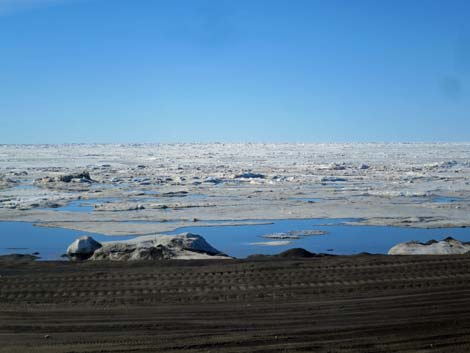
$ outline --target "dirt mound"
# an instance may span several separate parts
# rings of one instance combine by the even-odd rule
[[[317,255],[302,248],[293,248],[288,250],[287,250],[277,255],[278,257],[287,258],[309,258],[314,257]]]
[[[26,262],[30,262],[35,260],[39,258],[38,256],[27,254],[10,254],[6,255],[0,255],[0,263],[11,263]]]

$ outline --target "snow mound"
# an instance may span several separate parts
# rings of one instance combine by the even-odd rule
[[[76,239],[67,249],[67,254],[73,259],[86,259],[93,255],[96,250],[102,247],[102,245],[91,237],[87,236],[83,236]]]
[[[157,235],[143,236],[124,241],[107,242],[102,244],[103,246],[95,252],[90,258],[90,260],[104,260],[121,261],[144,260],[157,260],[178,259],[182,260],[187,259],[227,259],[229,257],[213,247],[201,236],[193,233],[185,233],[177,235]]]
[[[447,255],[464,254],[470,251],[470,243],[464,243],[450,237],[449,237],[441,241],[432,240],[426,243],[422,243],[414,241],[407,242],[398,244],[392,247],[388,252],[389,255]]]

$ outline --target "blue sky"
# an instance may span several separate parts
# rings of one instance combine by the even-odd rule
[[[138,0],[0,0],[0,143],[139,142],[273,141],[312,142],[375,141],[470,141],[470,0]]]

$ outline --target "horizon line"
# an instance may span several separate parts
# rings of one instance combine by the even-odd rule
[[[262,144],[272,144],[276,145],[287,144],[329,144],[333,145],[346,144],[420,144],[470,144],[470,140],[466,141],[407,141],[402,141],[323,141],[281,141],[237,141],[226,142],[220,141],[208,141],[204,142],[200,141],[158,142],[65,142],[49,143],[45,142],[29,143],[0,143],[0,146],[58,146],[77,145],[75,146],[84,145],[188,145],[192,144],[197,145],[219,145],[254,144],[264,145]]]

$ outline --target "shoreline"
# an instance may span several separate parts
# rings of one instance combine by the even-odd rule
[[[0,333],[2,337],[0,352],[27,352],[33,346],[36,353],[105,350],[110,353],[137,350],[144,352],[189,350],[226,352],[274,349],[289,351],[333,350],[338,352],[418,351],[432,346],[440,352],[454,352],[457,341],[459,351],[469,351],[468,320],[470,315],[469,278],[468,269],[470,259],[468,255],[444,256],[407,256],[360,255],[354,256],[244,260],[173,261],[128,263],[94,262],[48,262],[0,263]]]

